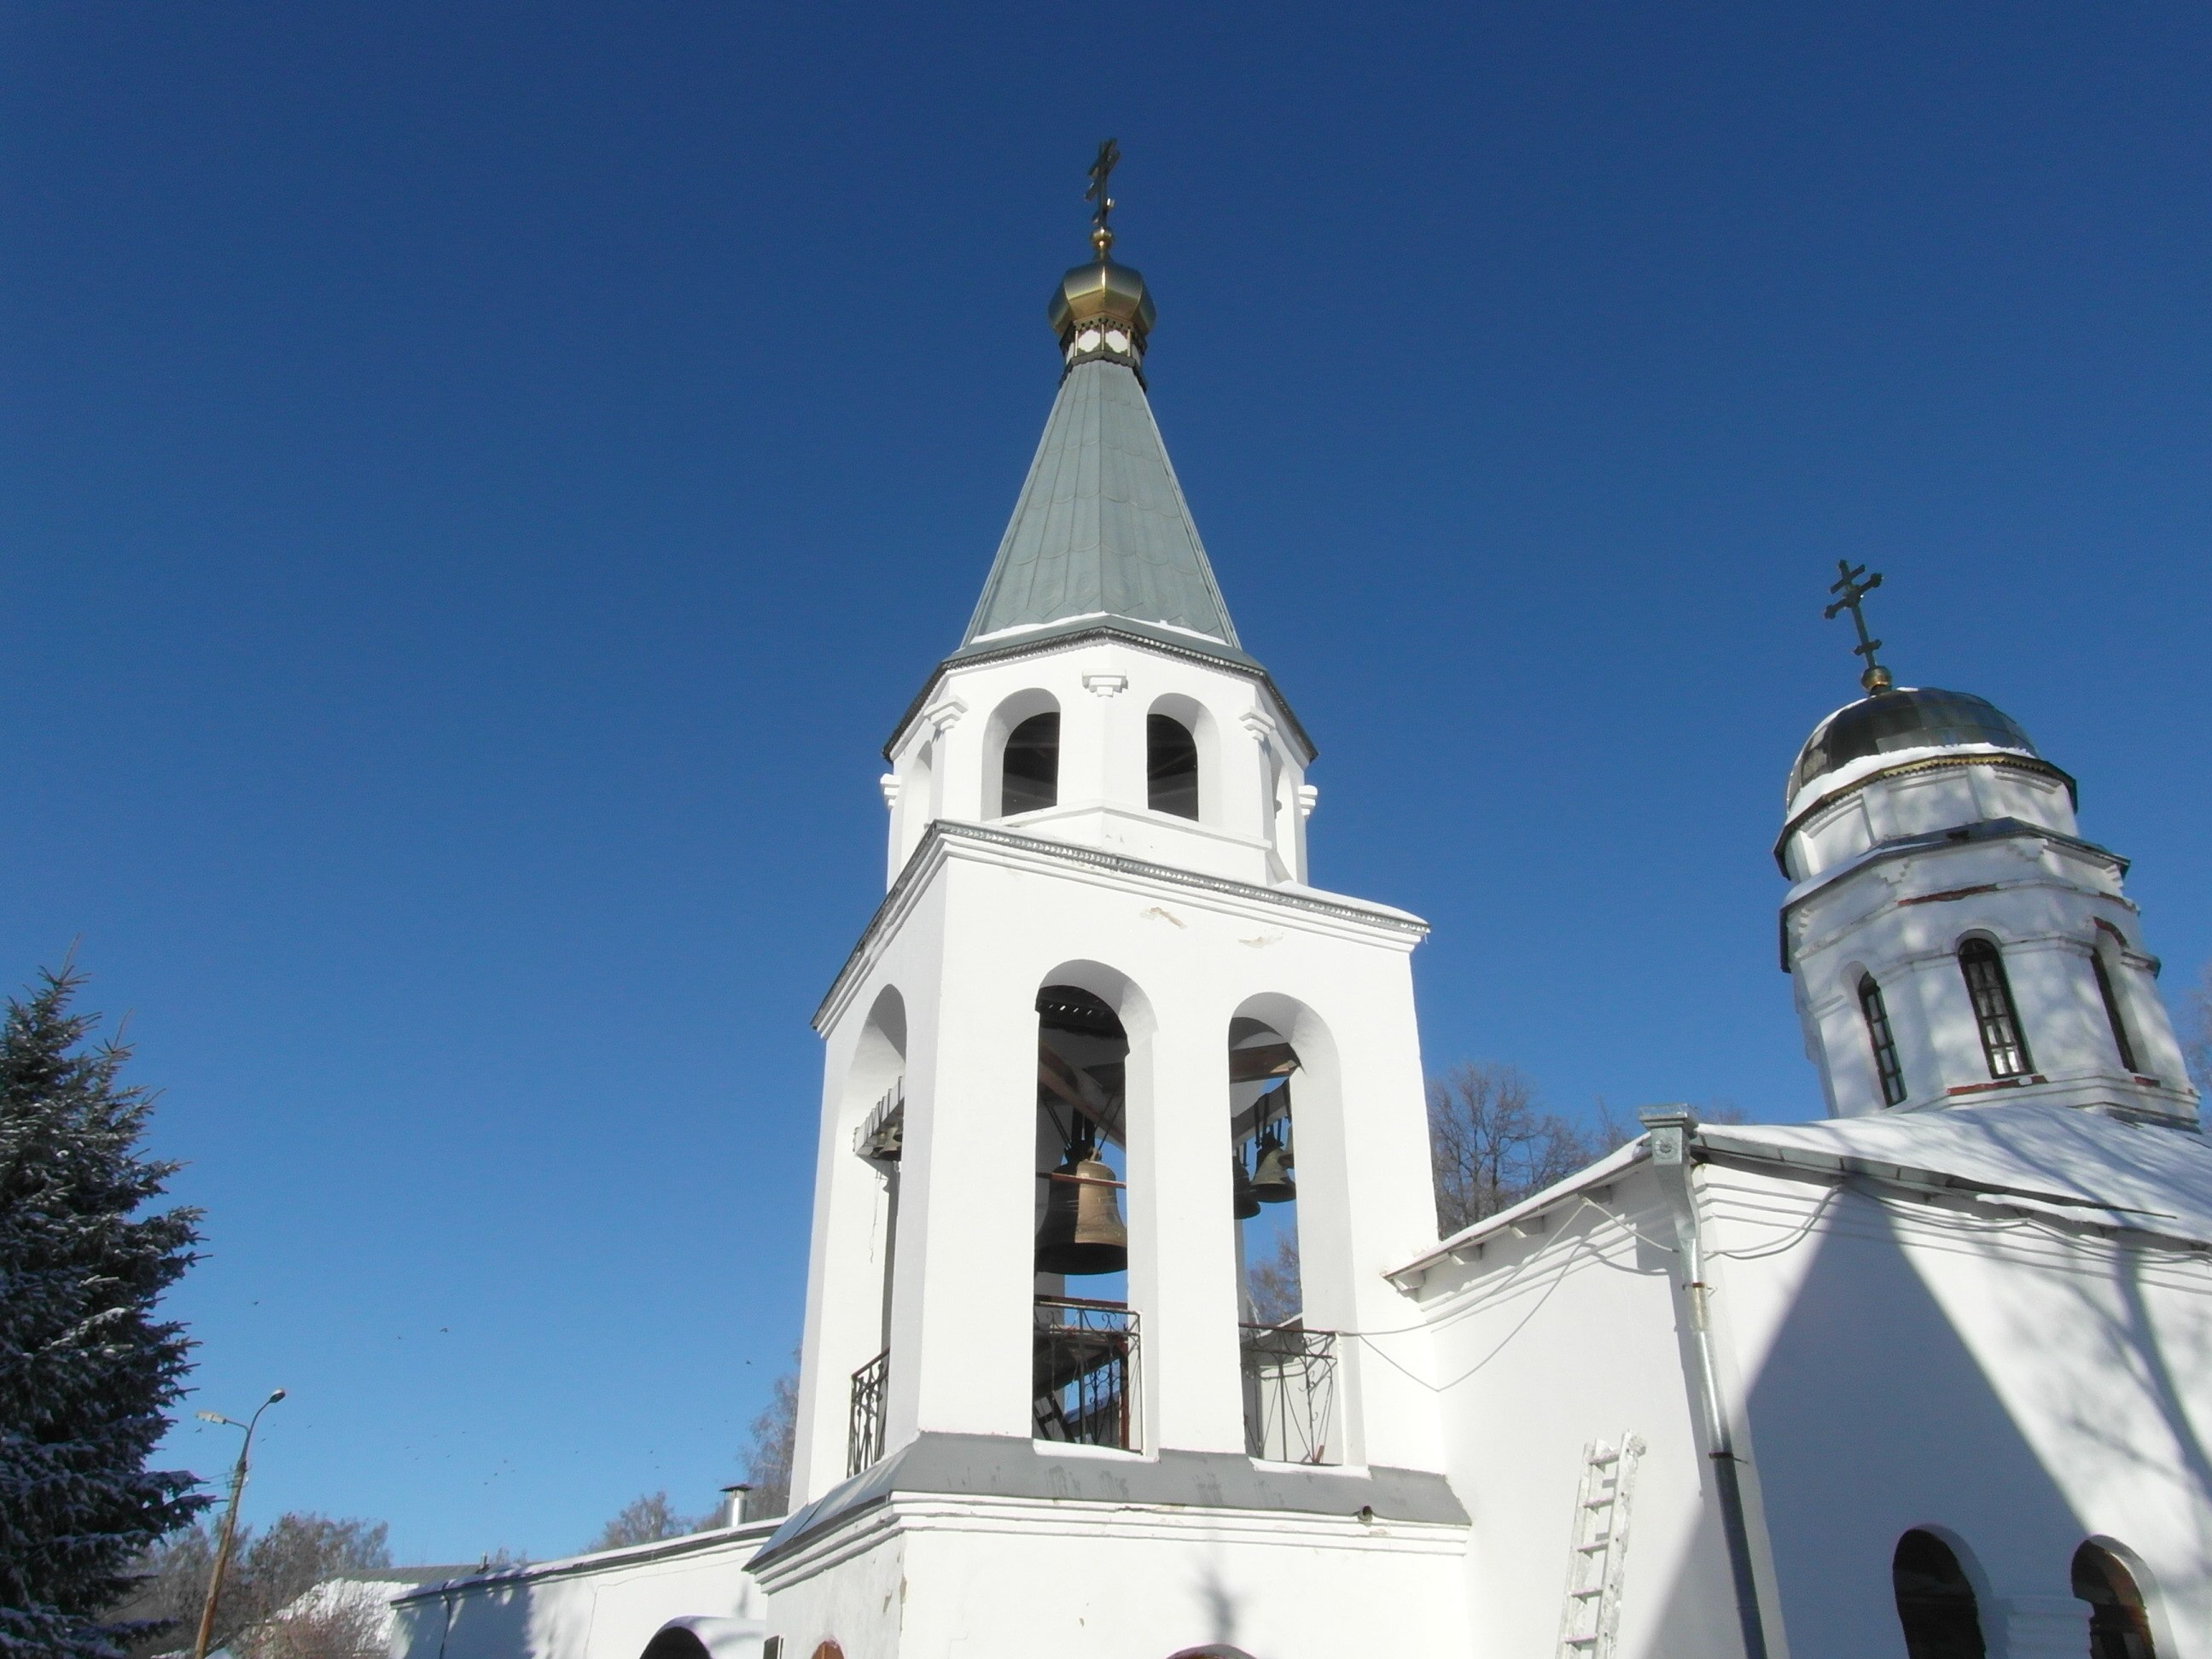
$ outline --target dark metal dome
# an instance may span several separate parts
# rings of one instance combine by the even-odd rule
[[[1985,700],[1972,695],[1930,688],[1885,690],[1844,707],[1822,722],[1806,742],[1791,771],[1784,805],[1795,803],[1807,786],[1862,758],[1906,750],[1983,745],[2036,757],[2038,750],[2020,725]]]

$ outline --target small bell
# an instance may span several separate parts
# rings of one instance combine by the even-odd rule
[[[1294,1200],[1297,1196],[1292,1158],[1288,1149],[1271,1133],[1259,1142],[1260,1158],[1249,1187],[1253,1198],[1261,1205]]]
[[[1067,1161],[1050,1174],[1045,1215],[1036,1235],[1035,1265],[1037,1272],[1066,1275],[1085,1275],[1122,1272],[1128,1266],[1127,1234],[1118,1206],[1118,1182],[1110,1166],[1090,1155],[1088,1148],[1071,1148]]]
[[[1255,1194],[1252,1182],[1240,1152],[1232,1151],[1232,1179],[1233,1215],[1238,1220],[1252,1218],[1260,1212],[1260,1201]]]

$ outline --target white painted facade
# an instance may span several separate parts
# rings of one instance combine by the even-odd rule
[[[1008,1622],[1073,1653],[1165,1652],[1279,1622],[1276,1640],[1352,1640],[1377,1595],[1455,1628],[1460,1522],[1381,1503],[1371,1468],[1422,1472],[1447,1505],[1432,1400],[1401,1371],[1342,1355],[1336,1464],[1256,1483],[1246,1501],[1206,1504],[1224,1459],[1249,1473],[1238,1344],[1238,1265],[1231,1206],[1229,1032],[1237,1018],[1262,1019],[1301,1055],[1299,1231],[1308,1322],[1327,1330],[1391,1323],[1404,1312],[1383,1272],[1436,1237],[1408,956],[1425,928],[1406,913],[1303,886],[1303,742],[1263,678],[1127,637],[1081,639],[939,676],[921,712],[895,738],[894,888],[818,1017],[828,1049],[793,1501],[823,1500],[846,1483],[854,1373],[887,1351],[886,1459],[927,1437],[973,1437],[969,1464],[999,1471],[973,1492],[897,1496],[763,1568],[780,1630],[799,1649],[834,1638],[850,1652],[949,1652],[975,1617],[977,1582],[1028,1588]],[[1031,1364],[1038,992],[1075,985],[1109,1005],[1127,1031],[1127,1301],[1140,1322],[1137,1448],[1052,1446],[1033,1440]],[[1060,805],[988,823],[939,815],[922,831],[908,811],[926,778],[941,806],[987,804],[1006,732],[1057,697],[1063,723]],[[1192,822],[1146,808],[1146,720],[1164,709],[1198,735],[1200,819]],[[861,1130],[894,1086],[905,1114],[895,1237],[887,1174],[854,1152]],[[1085,1583],[1052,1569],[1081,1535]],[[1293,1486],[1305,1510],[1274,1508]],[[1320,1582],[1337,1611],[1316,1610]]]
[[[2091,1653],[2091,1615],[2069,1573],[2087,1541],[2134,1576],[2156,1659],[2212,1659],[2212,1167],[2119,857],[2080,837],[2071,780],[1979,699],[1888,688],[1823,721],[1800,761],[1785,816],[1781,949],[1831,1117],[1799,1127],[1699,1125],[1680,1111],[1569,1182],[1438,1242],[1411,969],[1419,918],[1309,884],[1311,744],[1269,676],[1238,645],[1141,396],[1142,280],[1118,267],[1065,293],[1141,320],[1113,351],[1078,349],[967,641],[931,674],[886,745],[887,894],[818,1010],[824,1062],[792,1513],[781,1525],[504,1574],[407,1598],[394,1652],[409,1658],[688,1659],[678,1626],[719,1659],[946,1659],[1033,1654],[1322,1659],[1377,1650],[1501,1659],[1873,1659],[1908,1654],[1893,1558],[1909,1533],[1949,1551],[1981,1647],[1990,1659]],[[1076,1119],[1050,1133],[1054,1087],[1093,1121],[1127,1237],[1127,1269],[1080,1305],[1127,1335],[1111,1433],[1054,1414],[1047,1316],[1093,1281],[1039,1271],[1039,1228],[1080,1152]],[[1264,1364],[1234,1208],[1253,1176],[1224,1167],[1277,1078],[1295,1152],[1299,1338],[1329,1355],[1330,1392],[1295,1463]],[[1162,718],[1195,750],[1194,794],[1163,793]]]
[[[776,1525],[772,1520],[720,1528],[683,1537],[425,1584],[393,1598],[392,1655],[400,1659],[640,1659],[652,1646],[655,1659],[760,1659],[766,1630],[766,1596],[743,1567]]]
[[[2065,1107],[2006,1105],[1819,1125],[1701,1127],[1692,1174],[1719,1380],[1743,1477],[1753,1565],[1769,1652],[1813,1659],[1905,1653],[1888,1576],[1892,1553],[1907,1528],[1934,1529],[1953,1544],[1974,1584],[1990,1655],[2087,1654],[2089,1608],[2069,1593],[2069,1558],[2089,1538],[2125,1553],[2147,1592],[2161,1657],[2212,1654],[2212,1476],[2203,1441],[2212,1405],[2212,1167],[2199,1145],[2169,1159],[2174,1131]],[[1619,1616],[1620,1656],[1745,1651],[1686,1342],[1686,1270],[1668,1194],[1641,1142],[1560,1188],[1470,1231],[1401,1275],[1428,1318],[1455,1481],[1504,1501],[1477,1504],[1468,1587],[1501,1654],[1555,1651],[1577,1478],[1590,1440],[1644,1440]]]
[[[2126,860],[2079,837],[2069,778],[2033,756],[1984,748],[1910,749],[1869,757],[1808,785],[1794,802],[1779,856],[1796,884],[1784,903],[1784,953],[1831,1113],[1850,1115],[1887,1109],[1864,1027],[1858,988],[1869,975],[1882,988],[1906,1087],[1902,1106],[1911,1109],[1981,1095],[2118,1107],[2193,1123],[2196,1104],[2181,1053],[2153,981],[2159,964],[2142,945],[2139,913],[2121,890]],[[1999,946],[2024,1026],[2033,1033],[2030,1070],[2015,1079],[1996,1079],[1987,1067],[1957,958],[1960,944],[1978,936]],[[2102,965],[2134,1064],[2125,1066],[2098,986]]]

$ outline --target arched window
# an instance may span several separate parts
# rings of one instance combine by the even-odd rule
[[[2137,1059],[2127,1030],[2111,975],[2102,951],[2093,949],[2092,958],[2094,976],[2118,1056],[2124,1069],[2132,1074],[2138,1070]]]
[[[1195,820],[1200,817],[1198,744],[1189,728],[1172,716],[1153,713],[1147,719],[1147,756],[1148,805],[1151,810]]]
[[[1975,1594],[1953,1549],[1935,1534],[1917,1528],[1905,1532],[1899,1540],[1893,1560],[1893,1591],[1909,1659],[1985,1659],[1986,1651]]]
[[[1895,1107],[1905,1099],[1907,1091],[1881,989],[1870,975],[1861,978],[1858,988],[1859,1000],[1885,1103]]]
[[[1995,1080],[2021,1076],[2032,1069],[2032,1063],[2001,956],[1994,945],[1986,939],[1973,938],[1960,945],[1957,956],[1971,999],[1990,1075]]]
[[[1056,805],[1060,740],[1060,714],[1049,711],[1025,719],[1007,735],[1002,761],[1000,816],[1007,817]]]
[[[2074,1556],[2071,1571],[2072,1594],[2091,1605],[2089,1659],[2155,1659],[2155,1650],[2146,1602],[2132,1571],[2117,1553],[2093,1541],[2084,1541]]]

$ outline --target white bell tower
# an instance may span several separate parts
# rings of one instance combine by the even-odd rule
[[[931,675],[886,744],[890,890],[816,1017],[826,1048],[792,1516],[754,1562],[786,1659],[811,1655],[1158,1655],[1224,1643],[1285,1658],[1364,1650],[1382,1605],[1425,1652],[1463,1647],[1465,1513],[1448,1483],[1434,1396],[1356,1336],[1412,1322],[1385,1273],[1436,1242],[1410,957],[1426,927],[1407,913],[1306,884],[1312,744],[1267,672],[1242,649],[1152,416],[1140,370],[1155,307],[1140,276],[1108,258],[1107,149],[1094,171],[1097,258],[1067,273],[1049,310],[1063,358],[1060,392],[964,641]],[[1248,1259],[1278,1237],[1296,1239],[1292,1307],[1255,1302]]]
[[[1820,721],[1795,763],[1776,858],[1794,884],[1782,907],[1783,967],[1792,975],[1808,1054],[1819,1066],[1832,1115],[1990,1104],[2029,1099],[2193,1122],[2197,1099],[2154,981],[2160,964],[2144,948],[2138,911],[2122,892],[2126,860],[2078,836],[2074,779],[2042,757],[2019,724],[1978,696],[1931,689],[1898,688],[1877,662],[1858,606],[1881,579],[1844,563],[1830,615],[1850,609],[1859,634],[1866,696]]]

